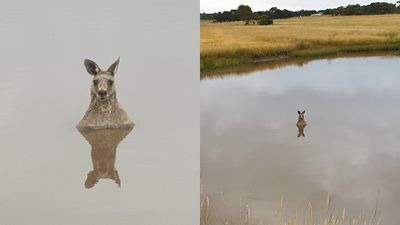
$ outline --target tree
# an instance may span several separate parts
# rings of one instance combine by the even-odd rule
[[[245,21],[246,26],[248,23],[249,25],[250,19],[251,21],[253,17],[253,13],[250,6],[246,5],[240,5],[237,10],[237,12],[239,16],[240,19],[244,21]]]
[[[262,15],[258,17],[260,18],[259,19],[258,24],[261,25],[268,25],[273,24],[273,20],[270,19],[266,16],[268,15]]]
[[[349,5],[343,9],[341,14],[344,15],[358,15],[362,14],[361,10],[361,6],[358,4],[354,4],[356,5]]]

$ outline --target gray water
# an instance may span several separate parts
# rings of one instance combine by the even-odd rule
[[[187,18],[199,11],[185,2],[178,2],[188,9],[178,15],[172,8],[179,3],[173,0],[168,5],[161,1],[124,2],[104,1],[66,1],[60,2],[41,0],[36,1],[4,1],[0,10],[0,59],[1,63],[0,90],[0,224],[17,225],[91,224],[96,225],[149,224],[193,224],[198,219],[199,167],[199,155],[198,76],[196,67],[190,63],[199,55],[192,46],[198,46],[198,25]],[[85,58],[92,59],[105,71],[120,55],[121,59],[115,81],[118,100],[137,125],[119,144],[115,153],[115,167],[118,172],[121,188],[113,179],[101,179],[90,189],[84,187],[88,175],[93,169],[91,150],[92,146],[74,127],[83,116],[90,102],[90,87],[93,79],[86,71],[83,64]],[[112,165],[113,158],[112,151],[109,156],[95,155],[95,160],[99,158]],[[150,11],[155,15],[148,17]]]
[[[239,76],[234,75],[220,76],[215,79],[204,78],[201,83],[201,181],[213,207],[211,216],[212,224],[221,224],[227,218],[237,222],[240,214],[244,215],[244,205],[249,204],[254,222],[268,223],[272,221],[274,210],[278,208],[283,197],[287,214],[294,214],[295,210],[306,209],[309,200],[316,215],[325,212],[325,201],[329,192],[338,211],[345,207],[347,213],[356,216],[364,210],[366,214],[372,215],[377,205],[378,214],[386,225],[396,225],[400,219],[398,208],[400,204],[400,80],[400,57],[363,57],[313,61],[301,66],[289,66],[273,70],[254,72]],[[298,132],[296,125],[298,110],[305,111],[305,137],[297,138]]]

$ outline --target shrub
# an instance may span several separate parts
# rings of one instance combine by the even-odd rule
[[[266,15],[261,15],[259,18],[258,24],[261,25],[269,25],[273,24],[273,20],[268,18]]]

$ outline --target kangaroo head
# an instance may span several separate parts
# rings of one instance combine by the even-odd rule
[[[117,187],[121,187],[121,181],[119,177],[118,172],[118,171],[114,169],[107,174],[98,173],[100,172],[96,170],[94,170],[90,171],[87,175],[87,178],[84,185],[85,185],[85,188],[89,189],[94,187],[98,182],[101,179],[109,179],[114,180],[114,182],[119,186]]]
[[[298,120],[304,120],[304,118],[305,110],[302,112],[298,111]]]
[[[114,82],[114,76],[117,72],[118,66],[120,59],[118,58],[106,71],[102,71],[96,63],[91,60],[87,59],[84,60],[84,64],[88,73],[93,76],[93,81],[91,89],[91,96],[95,98],[100,101],[105,101],[114,98],[116,94]]]

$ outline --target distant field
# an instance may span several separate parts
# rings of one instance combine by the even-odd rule
[[[268,58],[270,60],[277,56],[300,57],[332,55],[342,53],[377,51],[400,51],[400,14],[394,15],[345,16],[324,16],[306,17],[274,20],[274,25],[265,26],[255,25],[249,25],[245,26],[243,22],[221,23],[213,23],[209,21],[201,21],[201,68],[202,70],[241,65],[252,61],[258,59]]]

